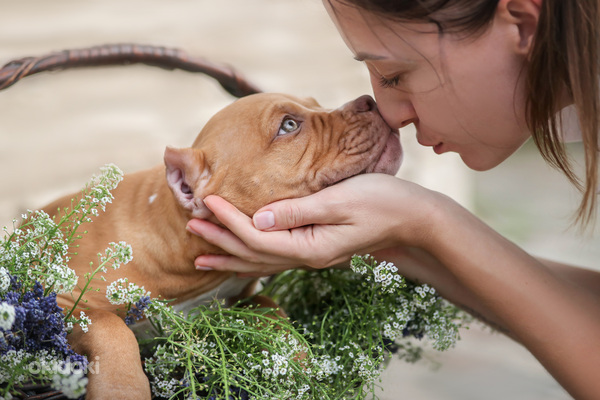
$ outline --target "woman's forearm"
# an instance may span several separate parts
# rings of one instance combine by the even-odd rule
[[[431,214],[436,226],[423,243],[424,249],[437,259],[448,271],[446,278],[452,281],[449,299],[462,297],[470,304],[478,304],[475,310],[501,327],[505,327],[508,333],[526,346],[561,384],[577,398],[594,398],[600,391],[600,383],[597,378],[597,373],[600,369],[600,306],[597,296],[560,276],[512,243],[495,232],[457,204],[445,201]]]
[[[422,249],[413,247],[405,247],[401,246],[378,251],[374,254],[377,259],[393,262],[399,268],[399,273],[409,279],[419,283],[426,283],[435,288],[438,293],[443,297],[494,329],[512,337],[506,326],[482,303],[480,299],[468,289],[442,264],[434,257]]]

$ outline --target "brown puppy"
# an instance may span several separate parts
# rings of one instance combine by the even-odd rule
[[[133,262],[117,270],[110,270],[105,276],[107,283],[125,277],[152,292],[153,297],[176,299],[175,303],[192,303],[218,294],[221,298],[239,295],[252,280],[236,278],[232,273],[195,270],[194,257],[203,254],[224,254],[221,250],[188,233],[185,228],[190,217],[211,218],[212,214],[202,203],[207,195],[216,194],[228,200],[246,214],[251,215],[262,206],[277,200],[309,195],[353,175],[372,172],[395,174],[400,166],[401,150],[398,135],[382,119],[372,98],[363,96],[335,110],[325,110],[314,101],[278,94],[258,94],[238,100],[215,115],[206,125],[190,148],[181,149],[167,148],[163,165],[148,170],[127,175],[114,192],[115,201],[87,227],[88,232],[70,263],[80,277],[89,271],[88,263],[112,241],[125,241],[133,247]],[[99,361],[99,373],[89,375],[88,399],[150,399],[150,389],[142,368],[136,339],[114,306],[105,299],[105,286],[98,292],[88,292],[87,313],[92,319],[88,334],[76,328],[69,338],[75,350]],[[51,216],[59,208],[70,206],[70,195],[44,207]],[[61,306],[73,306],[72,295],[62,295],[58,301]]]

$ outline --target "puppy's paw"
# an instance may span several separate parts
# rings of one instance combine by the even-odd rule
[[[88,357],[96,365],[88,371],[87,400],[109,400],[122,399],[145,400],[151,399],[151,394],[149,382],[143,370],[138,343],[133,333],[120,317],[112,313],[102,310],[89,310],[88,314],[92,321],[88,332],[84,333],[76,326],[68,338],[70,343],[75,351]]]

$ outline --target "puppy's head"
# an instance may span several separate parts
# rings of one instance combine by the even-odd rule
[[[302,99],[280,94],[257,94],[239,99],[219,112],[206,124],[191,148],[181,149],[167,148],[165,155],[168,184],[181,205],[195,217],[206,218],[211,214],[201,201],[210,194],[216,194],[228,200],[246,214],[250,215],[263,206],[276,200],[306,196],[351,176],[371,172],[395,174],[400,166],[402,153],[398,133],[390,128],[382,118],[373,99],[369,96],[363,96],[334,110],[323,109],[314,99]]]

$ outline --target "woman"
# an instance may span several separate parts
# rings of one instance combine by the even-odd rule
[[[598,181],[598,75],[599,5],[597,0],[325,0],[325,7],[351,51],[369,70],[380,113],[394,129],[414,123],[420,145],[431,146],[436,153],[457,152],[468,167],[485,171],[499,165],[532,136],[545,160],[561,169],[583,193],[576,220],[584,227],[594,222]],[[204,201],[229,231],[201,219],[189,221],[188,229],[229,252],[233,256],[201,256],[195,261],[199,269],[229,270],[252,275],[264,275],[303,265],[322,268],[347,261],[355,253],[371,253],[378,259],[394,262],[404,276],[433,285],[443,296],[497,327],[528,348],[547,369],[576,399],[600,399],[600,306],[599,301],[600,273],[534,258],[495,232],[448,197],[394,177],[376,174],[356,176],[308,197],[277,202],[259,210],[251,220],[222,199],[211,195]],[[580,181],[572,171],[562,143],[561,121],[557,113],[570,104],[576,109],[585,150],[585,174]]]

